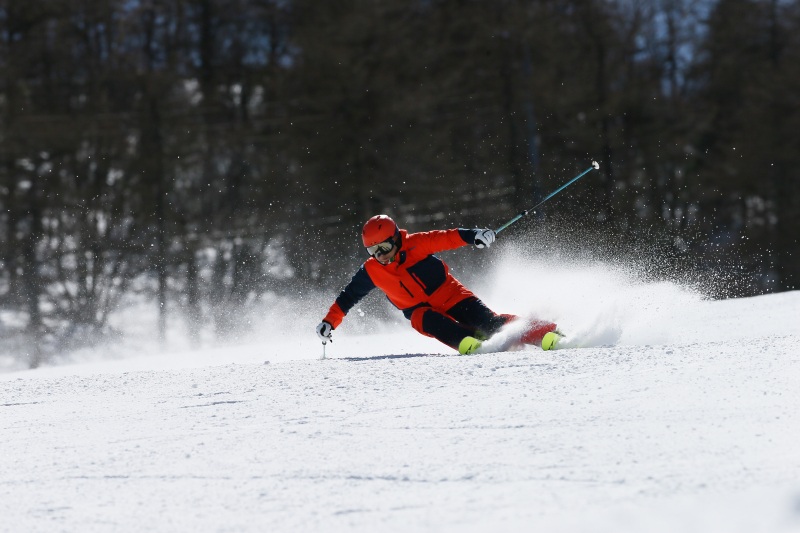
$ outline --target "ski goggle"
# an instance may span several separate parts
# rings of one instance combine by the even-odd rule
[[[366,248],[368,252],[371,256],[376,257],[379,255],[385,255],[389,253],[396,244],[394,239],[387,239],[389,240],[368,247]]]

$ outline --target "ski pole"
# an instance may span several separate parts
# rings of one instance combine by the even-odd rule
[[[548,195],[540,202],[530,209],[524,210],[494,231],[498,234],[525,216],[531,211],[533,211],[548,200],[579,179],[591,171],[599,169],[599,165],[596,161],[592,161],[592,165],[577,176]]]

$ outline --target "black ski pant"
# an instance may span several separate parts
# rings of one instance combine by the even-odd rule
[[[412,321],[412,327],[424,335],[435,338],[448,346],[457,350],[462,339],[468,336],[485,339],[490,337],[506,324],[517,317],[513,315],[497,314],[485,305],[479,298],[472,296],[462,300],[446,311],[442,312],[424,304],[406,311],[406,316]]]

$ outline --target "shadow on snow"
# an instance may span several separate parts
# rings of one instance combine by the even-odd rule
[[[393,359],[418,358],[425,357],[451,357],[451,355],[443,354],[437,354],[420,353],[416,354],[395,354],[374,356],[362,357],[349,357],[335,358],[341,360],[355,362],[360,362],[380,360]]]

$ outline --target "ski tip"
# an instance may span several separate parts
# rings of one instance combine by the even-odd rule
[[[600,167],[599,163],[596,161],[592,161],[592,167],[596,170],[598,170]]]

